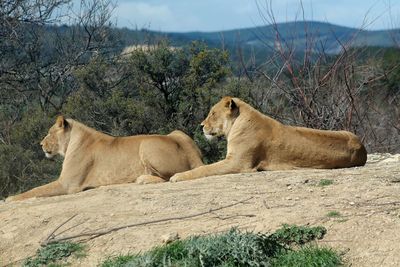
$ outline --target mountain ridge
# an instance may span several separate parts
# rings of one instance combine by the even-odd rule
[[[180,37],[186,37],[186,39],[193,39],[205,41],[207,43],[214,43],[221,39],[229,45],[235,42],[243,45],[262,46],[267,42],[271,40],[275,42],[278,37],[284,42],[292,43],[296,46],[305,47],[307,42],[312,41],[308,38],[313,38],[315,42],[325,41],[328,46],[332,46],[336,48],[344,43],[353,42],[350,46],[376,46],[387,47],[394,46],[393,38],[399,35],[399,29],[387,30],[367,30],[335,25],[336,24],[312,21],[305,21],[303,22],[295,22],[281,23],[273,25],[257,26],[257,27],[215,32],[199,32],[177,33],[166,33],[166,36],[173,40]]]

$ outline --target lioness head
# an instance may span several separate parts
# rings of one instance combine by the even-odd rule
[[[47,135],[40,143],[45,154],[47,158],[51,158],[58,154],[65,156],[70,137],[70,126],[66,119],[62,116],[59,116],[56,121],[56,122],[49,130]]]
[[[207,117],[201,124],[203,127],[203,132],[206,138],[210,140],[216,137],[222,136],[228,134],[235,120],[239,113],[239,109],[237,105],[232,97],[224,97],[216,104],[212,107]]]

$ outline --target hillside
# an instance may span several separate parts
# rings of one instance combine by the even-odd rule
[[[255,50],[269,48],[274,48],[274,43],[277,37],[275,28],[279,31],[279,38],[283,41],[296,48],[297,51],[304,51],[304,49],[310,42],[310,37],[317,46],[316,48],[323,46],[326,52],[331,53],[336,53],[341,49],[341,44],[345,44],[351,40],[351,46],[368,46],[389,47],[394,45],[393,38],[400,38],[400,33],[399,29],[383,30],[378,30],[372,31],[341,26],[323,22],[311,21],[299,21],[295,22],[279,23],[276,25],[259,26],[250,28],[237,29],[215,32],[191,32],[177,33],[171,32],[141,31],[123,30],[126,40],[131,36],[136,36],[136,41],[140,34],[143,39],[146,36],[163,36],[168,38],[174,45],[178,46],[186,44],[194,40],[198,40],[203,41],[209,45],[219,47],[223,46],[234,49],[240,44],[245,49],[251,48]]]
[[[214,32],[163,32],[144,29],[108,28],[109,41],[114,41],[111,46],[106,46],[107,53],[118,54],[125,48],[132,45],[153,44],[165,39],[173,46],[181,47],[189,44],[194,41],[202,41],[210,47],[221,48],[229,51],[231,60],[236,63],[239,59],[238,49],[240,46],[241,52],[245,59],[254,58],[256,65],[262,64],[277,47],[279,38],[280,48],[293,51],[295,56],[303,57],[304,51],[309,51],[317,53],[323,52],[329,55],[334,55],[342,51],[342,46],[351,47],[390,47],[397,46],[393,40],[400,41],[400,29],[370,31],[340,26],[328,23],[311,21],[280,23],[276,25],[270,25]],[[45,26],[45,35],[42,39],[47,40],[42,48],[42,53],[46,56],[44,60],[50,60],[52,54],[56,53],[58,40],[63,38],[67,40],[69,35],[76,30],[76,26],[58,25]]]
[[[162,244],[161,237],[166,234],[177,233],[183,238],[192,235],[201,235],[223,231],[235,227],[254,231],[269,232],[274,230],[284,223],[303,225],[324,225],[328,231],[327,236],[318,243],[322,246],[333,247],[344,253],[344,258],[350,266],[400,266],[400,249],[398,245],[400,221],[399,191],[400,187],[400,155],[371,154],[365,167],[331,170],[306,170],[263,172],[247,174],[239,174],[209,177],[193,181],[140,186],[132,184],[103,187],[72,195],[30,200],[14,203],[0,203],[0,266],[19,265],[21,260],[34,254],[39,245],[52,231],[61,226],[55,233],[63,236],[97,230],[102,230],[124,225],[181,216],[186,216],[235,203],[236,205],[193,218],[168,221],[123,229],[87,241],[87,257],[73,262],[72,266],[95,266],[109,256],[138,252]],[[320,185],[322,178],[333,183],[325,186]],[[77,215],[65,225],[61,225],[74,215]],[[329,212],[336,212],[336,216],[328,216]],[[246,200],[242,203],[236,202]]]
[[[238,52],[239,47],[245,60],[254,59],[256,66],[264,63],[266,59],[270,57],[273,52],[277,47],[277,38],[279,38],[281,48],[293,51],[295,57],[303,58],[305,51],[310,51],[316,54],[323,52],[329,55],[337,55],[346,45],[346,48],[353,47],[394,47],[400,40],[400,29],[380,30],[372,31],[346,27],[323,22],[311,21],[300,21],[298,22],[277,23],[276,27],[272,25],[260,26],[249,28],[237,29],[214,32],[185,32],[181,33],[171,32],[162,32],[146,30],[115,29],[116,34],[120,36],[122,40],[121,45],[122,48],[130,45],[154,43],[161,39],[168,39],[172,46],[183,46],[189,44],[194,41],[200,41],[205,43],[211,47],[222,48],[228,50],[233,62],[237,62],[241,60]]]

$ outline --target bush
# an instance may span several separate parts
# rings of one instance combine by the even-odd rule
[[[61,166],[61,158],[54,161],[46,159],[39,143],[46,134],[53,121],[39,109],[28,109],[23,115],[22,119],[16,123],[9,135],[9,144],[0,144],[0,182],[2,185],[0,192],[0,198],[33,188],[37,186],[48,182],[56,178],[59,173]]]
[[[236,229],[232,229],[226,233],[215,235],[190,237],[188,239],[176,241],[168,245],[157,247],[147,252],[136,255],[120,256],[106,260],[101,266],[106,267],[131,266],[219,266],[338,266],[342,263],[340,258],[333,250],[311,246],[302,247],[301,245],[309,242],[318,238],[322,238],[326,231],[324,227],[302,227],[285,225],[283,228],[270,235],[260,234],[256,234],[249,232],[242,233]],[[300,245],[300,248],[291,248],[288,244],[295,244]]]
[[[277,230],[274,234],[271,235],[274,239],[281,243],[284,243],[288,245],[292,244],[301,245],[305,244],[313,240],[318,239],[322,239],[327,232],[325,228],[320,226],[316,227],[312,227],[300,226],[284,224],[282,228]]]
[[[156,117],[157,114],[152,113],[151,109],[147,108],[140,102],[130,98],[126,98],[120,90],[113,90],[109,96],[102,98],[98,97],[88,90],[82,89],[70,97],[62,112],[68,117],[73,118],[99,131],[116,136],[124,136],[138,134],[145,134],[152,133],[155,129],[159,127],[157,120],[151,120],[150,117]]]
[[[199,237],[194,237],[181,241],[177,241],[165,246],[159,247],[141,255],[133,256],[126,264],[130,266],[220,266],[268,266],[271,258],[279,253],[284,247],[267,236],[261,234],[245,233],[240,233],[237,229],[233,229],[225,234]],[[101,266],[119,266],[114,264],[119,261],[108,260]]]
[[[387,93],[391,95],[395,95],[400,93],[400,68],[398,64],[400,57],[400,49],[396,48],[388,48],[383,54],[382,67],[386,73],[384,83],[385,81],[385,89],[386,87],[388,91]]]
[[[339,255],[331,249],[327,248],[319,248],[311,246],[307,246],[296,251],[289,251],[286,253],[280,255],[273,261],[272,266],[277,267],[328,267],[341,266],[342,262]]]
[[[35,256],[26,260],[23,264],[24,267],[36,267],[47,266],[55,264],[61,260],[64,260],[72,255],[79,257],[85,256],[84,251],[84,246],[80,244],[68,242],[62,242],[60,243],[56,243],[50,244],[45,247],[38,249]]]

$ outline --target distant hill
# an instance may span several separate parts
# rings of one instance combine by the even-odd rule
[[[363,46],[374,47],[391,47],[395,46],[394,39],[400,43],[400,29],[372,31],[340,26],[328,23],[311,21],[300,21],[298,22],[280,23],[276,25],[270,25],[216,32],[186,32],[182,33],[154,31],[144,29],[112,28],[110,40],[116,40],[116,42],[109,48],[110,52],[121,53],[124,48],[133,45],[153,44],[162,39],[168,39],[172,46],[180,47],[188,44],[194,41],[201,41],[205,43],[210,47],[222,48],[228,50],[232,61],[235,62],[238,60],[238,48],[241,48],[241,53],[246,60],[253,58],[256,64],[264,62],[278,46],[278,40],[280,41],[282,49],[294,49],[294,56],[302,57],[305,50],[313,52],[322,50],[328,54],[334,55],[341,51],[343,44],[347,47],[359,47]],[[48,39],[55,38],[59,38],[59,34],[70,34],[69,25],[55,26],[47,26]],[[48,53],[57,48],[50,45],[44,48]]]
[[[335,53],[341,46],[337,40],[344,44],[352,39],[352,46],[372,46],[389,47],[394,45],[393,40],[394,36],[400,37],[400,29],[390,30],[369,31],[335,25],[329,23],[309,21],[296,22],[280,23],[275,26],[271,25],[249,28],[225,31],[217,32],[199,32],[177,33],[164,33],[174,42],[181,42],[193,40],[201,40],[214,45],[218,44],[233,45],[239,43],[244,46],[263,47],[269,46],[273,47],[274,43],[277,38],[276,29],[278,30],[280,38],[290,44],[295,45],[297,49],[302,49],[306,46],[307,38],[313,38],[314,43],[318,43],[326,48],[327,52]]]
[[[310,39],[315,45],[311,48],[314,50],[321,49],[330,54],[337,54],[341,49],[341,45],[348,44],[353,47],[367,46],[382,47],[389,47],[394,46],[393,38],[400,39],[400,29],[371,31],[345,27],[323,22],[309,21],[301,21],[297,22],[280,23],[274,26],[269,25],[250,28],[238,29],[216,32],[187,32],[183,33],[165,32],[138,30],[139,31],[124,29],[125,38],[129,39],[128,35],[132,34],[137,37],[147,35],[147,37],[165,37],[169,39],[172,45],[179,46],[183,45],[195,40],[203,41],[212,47],[224,47],[230,50],[235,49],[239,46],[244,50],[251,50],[256,52],[260,50],[270,50],[276,48],[276,41],[278,38],[285,43],[290,47],[294,47],[297,52],[303,51],[309,44]],[[278,36],[275,29],[279,32]]]

